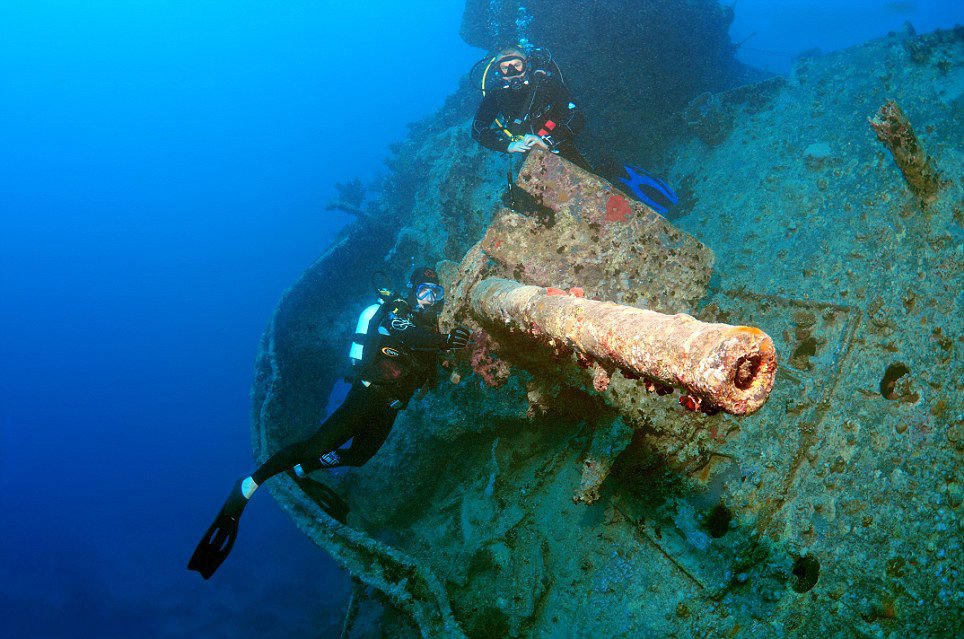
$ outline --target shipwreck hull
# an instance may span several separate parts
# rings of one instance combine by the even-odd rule
[[[632,202],[607,205],[614,192],[594,183],[569,210],[550,193],[537,198],[574,241],[521,246],[496,242],[546,225],[539,208],[499,209],[503,175],[492,166],[480,184],[440,161],[415,200],[443,192],[484,212],[456,244],[476,251],[479,278],[495,268],[528,285],[584,289],[587,296],[713,322],[754,325],[770,335],[780,364],[768,402],[750,417],[685,411],[672,395],[645,392],[644,381],[618,378],[602,391],[593,386],[593,368],[551,376],[511,363],[511,354],[487,343],[477,360],[456,362],[459,384],[445,383],[403,413],[384,448],[365,466],[339,478],[323,476],[353,507],[346,527],[327,517],[304,489],[283,476],[268,485],[299,526],[361,582],[354,599],[357,637],[367,617],[385,636],[556,637],[846,637],[961,636],[961,456],[964,446],[960,304],[962,199],[960,138],[964,41],[950,32],[920,37],[896,36],[800,65],[793,83],[748,88],[714,101],[728,112],[708,145],[700,128],[676,149],[669,182],[689,185],[671,224]],[[345,253],[316,265],[287,295],[265,337],[253,394],[255,453],[260,458],[315,428],[333,372],[313,379],[311,357],[335,349],[337,335],[321,338],[310,328],[330,320],[317,299],[335,277],[343,282]],[[912,191],[867,121],[888,98],[901,103],[942,178],[942,189],[925,205]],[[599,240],[621,250],[650,241],[644,256],[623,263],[599,255]],[[441,268],[454,294],[471,288],[454,263]],[[344,301],[349,316],[367,303],[363,280]],[[440,247],[422,247],[420,259],[462,258]],[[601,210],[602,220],[581,219],[572,211]],[[471,319],[453,303],[449,323]],[[394,245],[389,235],[375,261]],[[524,169],[517,184],[533,179]],[[662,232],[645,234],[650,222]]]

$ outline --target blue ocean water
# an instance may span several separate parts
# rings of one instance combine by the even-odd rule
[[[2,213],[2,387],[0,605],[4,637],[34,637],[199,636],[244,636],[239,629],[264,626],[258,636],[288,636],[297,629],[318,628],[326,620],[312,619],[312,605],[334,590],[340,605],[347,580],[281,513],[267,494],[251,503],[232,561],[208,584],[184,569],[189,555],[236,477],[251,470],[248,395],[259,338],[281,293],[329,243],[348,216],[324,211],[335,181],[376,174],[390,142],[404,137],[407,123],[435,111],[478,55],[457,38],[462,9],[449,2],[422,3],[416,9],[385,1],[355,7],[313,2],[68,2],[0,3],[0,209]]]
[[[731,40],[739,45],[737,57],[744,62],[775,73],[789,73],[797,55],[815,50],[828,52],[856,45],[892,32],[905,30],[908,24],[921,33],[954,26],[964,20],[964,11],[955,0],[850,0],[846,2],[833,2],[829,0],[741,0],[721,3],[735,7],[735,19],[730,31]]]
[[[0,2],[0,309],[0,529],[0,613],[5,637],[290,636],[329,627],[347,594],[346,576],[300,534],[266,494],[251,502],[233,556],[209,583],[184,570],[187,558],[236,477],[251,469],[248,393],[260,334],[282,292],[327,245],[349,217],[323,210],[337,180],[375,175],[390,143],[405,136],[405,124],[435,111],[480,54],[457,37],[462,8],[459,2],[398,3],[373,1],[357,6],[310,2],[34,2]],[[833,3],[741,1],[731,34],[746,62],[783,73],[799,52],[816,47],[831,51],[900,28],[909,19],[920,31],[951,26],[961,10],[951,1]]]

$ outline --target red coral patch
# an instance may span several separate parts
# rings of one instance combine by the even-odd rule
[[[611,222],[627,223],[633,214],[633,211],[630,205],[624,197],[615,194],[610,196],[607,202],[605,220]]]

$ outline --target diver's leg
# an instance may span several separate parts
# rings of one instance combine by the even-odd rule
[[[314,448],[314,454],[308,457],[294,468],[296,475],[303,477],[316,470],[344,466],[360,466],[370,459],[386,439],[397,415],[397,410],[387,407],[385,398],[372,391],[365,392],[367,399],[363,406],[359,406],[353,413],[354,418],[350,431],[352,443],[348,449],[327,448],[323,445]]]
[[[273,476],[294,468],[300,464],[310,463],[311,459],[332,451],[350,439],[360,417],[367,411],[369,403],[372,399],[364,386],[355,385],[350,391],[342,404],[324,421],[315,433],[308,439],[288,446],[276,452],[249,477],[253,485],[246,495],[249,498],[256,488]]]
[[[247,503],[259,485],[271,477],[294,467],[308,456],[329,452],[347,441],[357,426],[359,417],[365,415],[373,398],[367,393],[356,390],[365,388],[356,385],[349,394],[345,401],[319,428],[310,439],[286,447],[275,453],[251,475],[240,480],[236,483],[213,523],[202,538],[188,564],[188,569],[198,571],[206,579],[210,578],[229,554],[237,535],[239,520]]]
[[[363,466],[381,448],[390,433],[397,415],[397,411],[386,406],[379,405],[370,413],[369,418],[354,437],[351,445],[348,449],[336,451],[338,459],[338,465],[353,466]]]

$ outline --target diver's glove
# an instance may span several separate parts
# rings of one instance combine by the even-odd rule
[[[509,144],[507,150],[510,153],[524,153],[530,151],[534,146],[538,146],[547,149],[549,148],[544,141],[538,136],[531,134],[526,134],[521,140],[517,140]]]
[[[524,140],[517,140],[510,143],[507,148],[507,153],[524,153],[529,151],[529,146],[526,145]]]
[[[471,336],[471,332],[464,327],[459,326],[447,335],[445,349],[458,350],[466,347]]]

